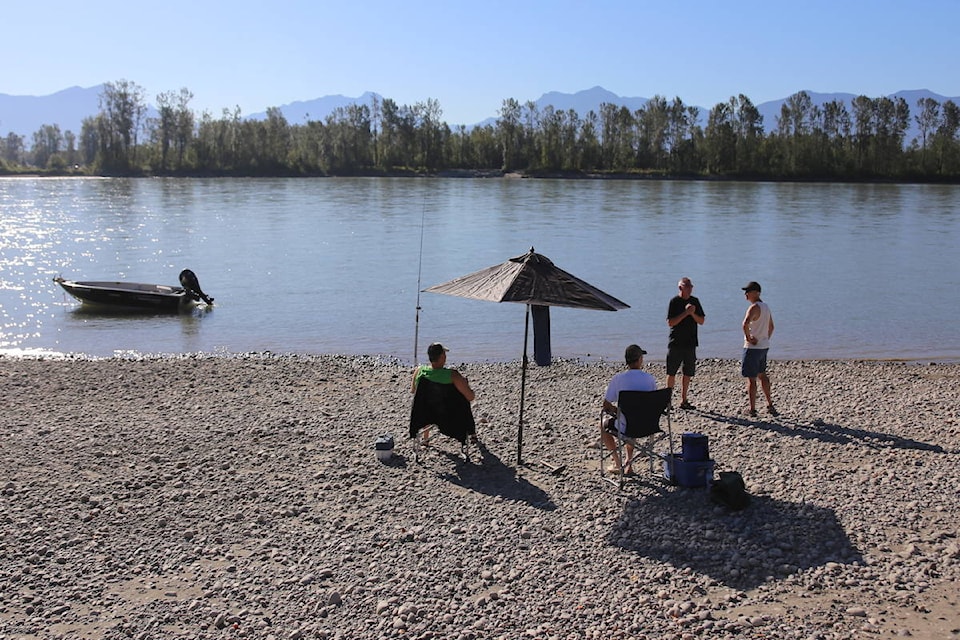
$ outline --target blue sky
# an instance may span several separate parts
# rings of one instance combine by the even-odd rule
[[[470,124],[496,115],[504,99],[535,100],[548,91],[572,93],[599,85],[623,97],[680,97],[685,103],[708,108],[741,92],[758,104],[800,91],[845,92],[877,97],[905,89],[927,89],[945,96],[960,96],[960,71],[956,38],[960,17],[960,0],[807,0],[803,2],[672,0],[511,1],[391,0],[264,2],[205,0],[155,2],[50,0],[42,2],[8,2],[0,12],[4,26],[0,44],[0,94],[45,95],[73,86],[88,87],[125,78],[143,87],[150,102],[157,93],[186,87],[195,95],[190,107],[217,115],[238,105],[244,115],[263,111],[268,107],[335,94],[355,97],[372,90],[403,105],[437,99],[448,124]]]

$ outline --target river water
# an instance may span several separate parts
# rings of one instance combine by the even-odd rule
[[[650,352],[648,359],[663,360],[667,343],[666,309],[680,276],[690,276],[708,317],[700,332],[700,357],[738,358],[742,339],[740,325],[746,306],[741,287],[752,279],[760,282],[777,324],[770,355],[774,359],[897,359],[927,361],[960,361],[956,291],[960,282],[960,190],[959,186],[491,179],[195,179],[1,178],[0,187],[0,353],[70,353],[103,356],[136,354],[225,353],[379,354],[409,362],[434,339],[451,347],[450,362],[519,360],[524,342],[524,305],[473,301],[417,291],[536,249],[560,267],[631,305],[618,313],[551,308],[553,357],[619,360],[625,344],[636,341]],[[57,275],[76,280],[124,280],[175,285],[181,268],[192,268],[216,307],[173,317],[90,313],[51,281]]]

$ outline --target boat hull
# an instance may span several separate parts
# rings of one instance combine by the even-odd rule
[[[150,311],[160,313],[175,313],[195,306],[198,298],[180,287],[142,283],[91,281],[81,282],[65,280],[61,278],[53,279],[69,294],[86,305],[113,310]]]

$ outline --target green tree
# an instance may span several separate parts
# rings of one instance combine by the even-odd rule
[[[168,165],[168,154],[175,138],[176,122],[174,105],[176,97],[173,92],[162,92],[156,96],[158,114],[157,123],[154,129],[154,136],[159,147],[160,163],[159,169],[163,172],[167,171]]]
[[[377,129],[378,133],[375,138],[375,166],[385,169],[396,165],[398,156],[396,148],[400,133],[399,114],[399,106],[391,99],[385,97],[373,115],[377,118],[378,125]]]
[[[414,112],[417,116],[417,129],[419,133],[419,157],[416,165],[426,167],[429,171],[441,168],[444,163],[444,151],[449,132],[449,128],[442,121],[442,110],[438,101],[434,99],[429,99],[425,102],[414,104]]]
[[[74,167],[80,164],[78,151],[77,150],[77,137],[72,131],[68,130],[64,133],[64,155],[66,164],[70,167]]]
[[[735,99],[731,98],[728,103],[719,103],[710,110],[705,133],[705,154],[706,169],[709,174],[723,174],[735,171],[738,165],[737,160],[737,128]]]
[[[476,126],[469,131],[466,147],[466,167],[488,170],[489,169],[502,168],[503,155],[498,130],[492,125]]]
[[[900,162],[903,157],[903,149],[906,132],[909,122],[910,112],[906,101],[901,98],[893,100],[887,97],[882,97],[873,101],[874,119],[875,128],[873,149],[875,171],[886,177],[896,177],[900,168]]]
[[[581,168],[584,170],[595,170],[599,165],[601,161],[601,146],[599,138],[599,119],[597,113],[591,110],[586,115],[580,129],[580,142]]]
[[[604,102],[600,107],[601,137],[601,169],[624,172],[636,165],[637,150],[635,141],[637,137],[634,117],[628,108]]]
[[[33,134],[33,142],[31,148],[32,162],[34,166],[41,168],[47,168],[51,158],[57,156],[61,151],[63,147],[63,137],[58,125],[42,125],[40,129]],[[62,164],[63,160],[61,157],[60,161]]]
[[[136,167],[136,148],[146,109],[144,89],[135,83],[125,80],[121,80],[115,83],[106,82],[99,98],[98,135],[101,153],[102,169],[109,172],[126,172]]]
[[[958,140],[958,131],[960,131],[960,107],[951,100],[947,100],[942,106],[942,117],[934,135],[933,146],[937,160],[937,175],[942,176],[950,176],[957,177],[960,173],[960,140]]]
[[[82,165],[93,166],[97,164],[99,154],[101,147],[99,139],[99,133],[100,129],[99,120],[102,116],[98,115],[84,118],[82,122],[78,150]]]
[[[741,93],[737,98],[731,98],[731,106],[735,113],[736,157],[736,170],[738,174],[758,173],[761,166],[760,152],[764,136],[763,117],[748,97]]]
[[[195,135],[195,116],[189,105],[195,95],[186,88],[181,88],[175,98],[175,142],[177,157],[177,169],[184,169],[186,162],[186,155]]]
[[[786,175],[795,176],[808,173],[810,168],[807,162],[807,151],[818,113],[808,93],[801,91],[788,97],[781,106],[781,111],[777,121],[777,138],[782,146],[784,163],[781,169]]]
[[[20,165],[24,164],[25,145],[23,137],[18,135],[13,132],[9,132],[2,142],[2,158],[7,165]]]
[[[502,171],[509,172],[521,168],[521,159],[523,132],[521,122],[521,108],[519,102],[512,98],[503,101],[496,126],[502,154]]]
[[[821,153],[825,156],[823,162],[829,175],[838,176],[846,175],[850,171],[851,161],[851,148],[850,144],[852,125],[851,117],[844,101],[834,99],[822,105],[822,134],[825,139],[825,143],[821,148]]]
[[[158,117],[154,122],[149,124],[152,128],[152,135],[159,149],[159,168],[163,173],[169,169],[169,157],[172,150],[176,153],[176,170],[183,170],[185,163],[185,156],[193,141],[195,118],[188,105],[194,96],[187,88],[182,88],[178,91],[170,91],[157,94],[157,103]]]
[[[854,165],[860,175],[872,173],[873,167],[871,152],[875,135],[875,118],[874,101],[863,94],[853,99],[851,106],[853,113],[853,131],[855,151]]]
[[[579,136],[582,124],[579,114],[572,108],[557,114],[557,125],[559,129],[558,153],[560,154],[560,169],[567,171],[579,171],[583,169],[581,158],[582,141]]]
[[[374,158],[372,124],[369,105],[351,104],[337,109],[327,117],[325,128],[329,134],[329,144],[324,151],[332,171],[353,173],[372,166]]]
[[[668,140],[668,135],[670,128],[670,109],[665,97],[656,94],[647,103],[641,113],[639,120],[639,135],[638,166],[642,168],[649,168],[660,171],[668,169],[670,152]]]
[[[698,139],[703,136],[696,123],[699,118],[699,109],[695,107],[687,107],[678,96],[669,105],[668,115],[667,144],[670,150],[670,170],[674,173],[682,174],[698,172],[697,155],[696,151]]]
[[[926,153],[928,146],[928,139],[937,128],[940,121],[940,103],[932,98],[927,97],[919,98],[916,104],[920,112],[914,118],[920,132],[921,148]]]
[[[541,124],[538,133],[538,145],[539,151],[538,166],[547,171],[566,171],[573,170],[576,166],[570,154],[576,147],[576,133],[575,126],[572,130],[568,122],[569,113],[555,110],[552,105],[547,105],[541,113]]]

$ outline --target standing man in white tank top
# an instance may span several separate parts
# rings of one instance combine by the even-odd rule
[[[757,379],[767,400],[767,411],[773,416],[779,415],[773,404],[771,386],[766,370],[767,356],[771,337],[774,331],[774,324],[771,312],[767,304],[760,299],[761,287],[759,283],[752,281],[742,288],[749,305],[742,324],[744,343],[741,371],[743,377],[747,378],[747,389],[749,401],[748,415],[756,418]]]

